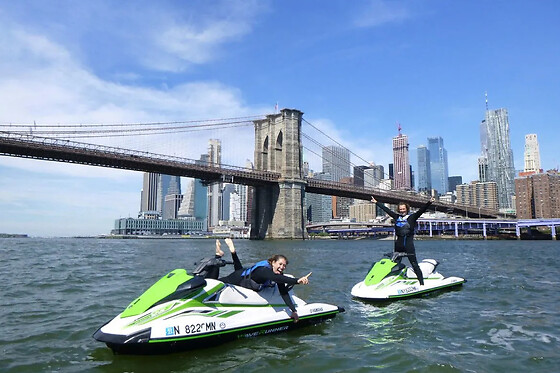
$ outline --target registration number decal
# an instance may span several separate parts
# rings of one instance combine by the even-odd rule
[[[408,294],[417,290],[417,287],[415,286],[411,286],[404,289],[400,289],[398,290],[398,294]]]
[[[214,322],[207,322],[209,323],[204,323],[186,324],[184,328],[185,334],[194,334],[206,331],[212,331],[216,330],[216,323]]]
[[[165,335],[168,336],[184,335],[195,334],[210,331],[216,331],[216,322],[208,322],[206,323],[199,323],[187,324],[182,328],[178,326],[165,327]]]

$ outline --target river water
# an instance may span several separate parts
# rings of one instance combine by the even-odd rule
[[[165,274],[176,268],[193,269],[196,261],[213,253],[214,240],[146,240],[0,238],[0,270],[2,283],[0,313],[0,372],[268,372],[369,372],[374,370],[392,372],[560,372],[560,241],[417,241],[418,259],[433,258],[441,262],[437,270],[446,276],[455,275],[469,280],[458,290],[381,305],[368,304],[353,299],[349,293],[352,286],[363,279],[372,262],[393,249],[391,241],[360,240],[260,241],[236,240],[235,244],[243,263],[248,265],[276,253],[288,255],[290,263],[286,272],[299,276],[313,271],[309,285],[295,287],[296,293],[305,300],[331,303],[345,307],[346,311],[327,323],[290,332],[231,342],[216,347],[160,356],[134,356],[114,355],[105,345],[94,340],[92,335],[98,327],[122,311],[127,304]]]

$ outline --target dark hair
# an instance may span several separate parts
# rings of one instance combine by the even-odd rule
[[[277,261],[282,258],[286,261],[286,265],[288,265],[288,259],[283,255],[277,254],[275,255],[274,255],[270,258],[267,261],[271,264],[276,261]]]
[[[407,214],[410,210],[410,205],[408,203],[404,202],[402,202],[402,201],[398,203],[397,206],[397,210],[400,205],[404,205],[406,208],[406,210]]]

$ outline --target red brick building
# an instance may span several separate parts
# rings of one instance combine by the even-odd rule
[[[546,218],[560,218],[560,173],[555,170],[551,170],[544,173],[540,173],[518,178],[515,179],[516,203],[517,217],[520,219]]]

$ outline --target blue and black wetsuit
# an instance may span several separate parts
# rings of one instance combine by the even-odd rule
[[[288,293],[289,289],[286,285],[296,285],[298,280],[299,279],[274,273],[270,264],[266,261],[262,261],[249,268],[244,269],[236,253],[231,253],[234,264],[234,272],[233,272],[227,276],[219,278],[219,280],[225,283],[247,287],[243,279],[249,279],[260,285],[260,289],[259,290],[267,286],[274,286],[274,282],[278,286],[279,292],[283,300],[293,313],[297,311]],[[217,271],[206,277],[218,279],[219,269]]]
[[[403,216],[391,210],[384,205],[378,202],[376,204],[395,220],[395,237],[394,252],[402,252],[406,253],[413,269],[419,281],[420,285],[424,284],[422,273],[417,261],[413,240],[417,219],[425,212],[432,202],[428,201],[426,204],[413,214],[405,215]]]

